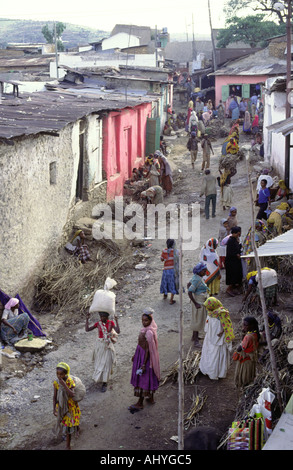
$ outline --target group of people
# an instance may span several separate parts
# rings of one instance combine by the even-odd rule
[[[139,169],[134,169],[133,174],[132,181],[144,180],[148,182],[148,188],[140,193],[141,198],[149,203],[156,204],[162,203],[164,195],[168,196],[172,192],[173,186],[173,178],[171,166],[167,158],[160,150],[156,150],[154,154],[150,154],[145,160],[144,166]]]

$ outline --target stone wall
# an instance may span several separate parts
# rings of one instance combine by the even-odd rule
[[[35,278],[38,274],[47,260],[58,256],[58,252],[77,219],[82,216],[91,214],[91,207],[100,202],[105,200],[106,190],[106,183],[96,181],[96,172],[88,171],[88,178],[86,184],[88,197],[83,201],[76,202],[76,184],[79,159],[79,146],[80,122],[64,127],[57,137],[45,135],[28,136],[14,140],[14,147],[0,143],[0,217],[2,229],[1,233],[0,256],[1,276],[0,289],[5,291],[8,295],[14,295],[18,292],[25,300],[29,298],[32,292]],[[85,154],[85,164],[90,166],[88,162],[98,157],[93,154],[93,139],[88,135],[93,131],[88,118],[86,123]]]

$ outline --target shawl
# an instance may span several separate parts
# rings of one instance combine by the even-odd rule
[[[200,255],[200,261],[206,264],[207,268],[206,275],[202,278],[208,286],[213,280],[217,278],[220,272],[219,261],[219,257],[216,251],[218,244],[218,239],[214,238],[209,239],[201,250]]]
[[[145,336],[148,342],[150,357],[150,366],[153,370],[158,380],[160,380],[160,365],[158,348],[157,331],[157,325],[153,318],[153,313],[152,309],[147,309],[143,311],[145,315],[151,316],[152,320],[149,326],[141,328],[141,331]]]
[[[5,309],[10,310],[12,309],[10,308],[16,306],[19,302],[20,301],[16,298],[10,298],[10,299],[5,305]]]
[[[249,111],[245,111],[245,114],[243,126],[243,131],[246,132],[251,130],[251,119]]]
[[[209,297],[204,303],[205,308],[206,306],[208,316],[214,318],[218,318],[224,330],[225,338],[226,343],[230,343],[235,337],[232,324],[228,310],[224,308],[222,304],[219,300],[214,297]]]

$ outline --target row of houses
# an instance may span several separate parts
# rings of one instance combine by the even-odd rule
[[[108,68],[95,73],[67,69],[64,79],[48,83],[44,90],[32,93],[20,92],[18,83],[10,82],[10,92],[2,94],[0,110],[0,156],[1,174],[0,197],[0,214],[2,225],[2,232],[0,252],[1,277],[1,289],[12,294],[33,285],[34,276],[39,273],[47,259],[58,252],[65,242],[73,225],[80,217],[91,216],[93,206],[100,202],[106,202],[122,195],[124,182],[131,174],[133,169],[143,162],[147,154],[159,148],[161,127],[166,115],[168,104],[172,104],[172,73],[164,69],[126,69],[118,71]],[[2,83],[2,89],[8,89],[7,84]]]
[[[136,30],[131,42],[129,26],[127,31],[118,30],[109,38],[95,44],[87,51],[59,55],[57,63],[54,54],[50,56],[11,59],[23,74],[50,70],[47,82],[22,83],[2,79],[1,86],[2,91],[0,113],[0,163],[1,167],[0,212],[3,227],[0,262],[5,274],[1,282],[1,288],[10,292],[29,284],[48,256],[57,252],[76,220],[83,215],[91,215],[91,209],[98,202],[110,201],[123,194],[123,185],[133,169],[143,161],[146,155],[159,147],[160,134],[166,119],[167,108],[173,103],[173,77],[174,65],[167,69],[167,63],[172,65],[172,59],[166,62],[166,54],[171,54],[170,41],[164,44],[165,57],[161,62],[159,54],[163,47],[155,47],[155,51],[150,51],[150,42],[145,48],[145,35],[141,33],[140,45],[134,39],[140,34]],[[215,106],[220,100],[224,101],[237,89],[240,96],[249,98],[255,90],[260,90],[265,106],[265,123],[264,128],[265,157],[277,170],[281,177],[284,173],[284,137],[269,127],[282,120],[285,111],[284,90],[270,88],[278,78],[285,75],[285,37],[272,38],[268,48],[245,55],[245,49],[239,49],[238,59],[230,60],[214,71],[209,68],[195,71],[214,79],[215,91]],[[9,64],[3,60],[0,66],[0,73],[9,70]],[[156,57],[149,67],[144,59],[151,53]],[[117,47],[122,42],[130,48]],[[293,186],[293,176],[290,168],[290,181]],[[61,76],[56,81],[57,69]],[[32,84],[34,93],[28,91]],[[22,260],[21,270],[17,261]]]

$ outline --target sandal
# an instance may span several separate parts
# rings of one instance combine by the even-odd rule
[[[173,299],[171,302],[170,300],[170,305],[172,305],[176,303],[175,299],[174,301]]]

